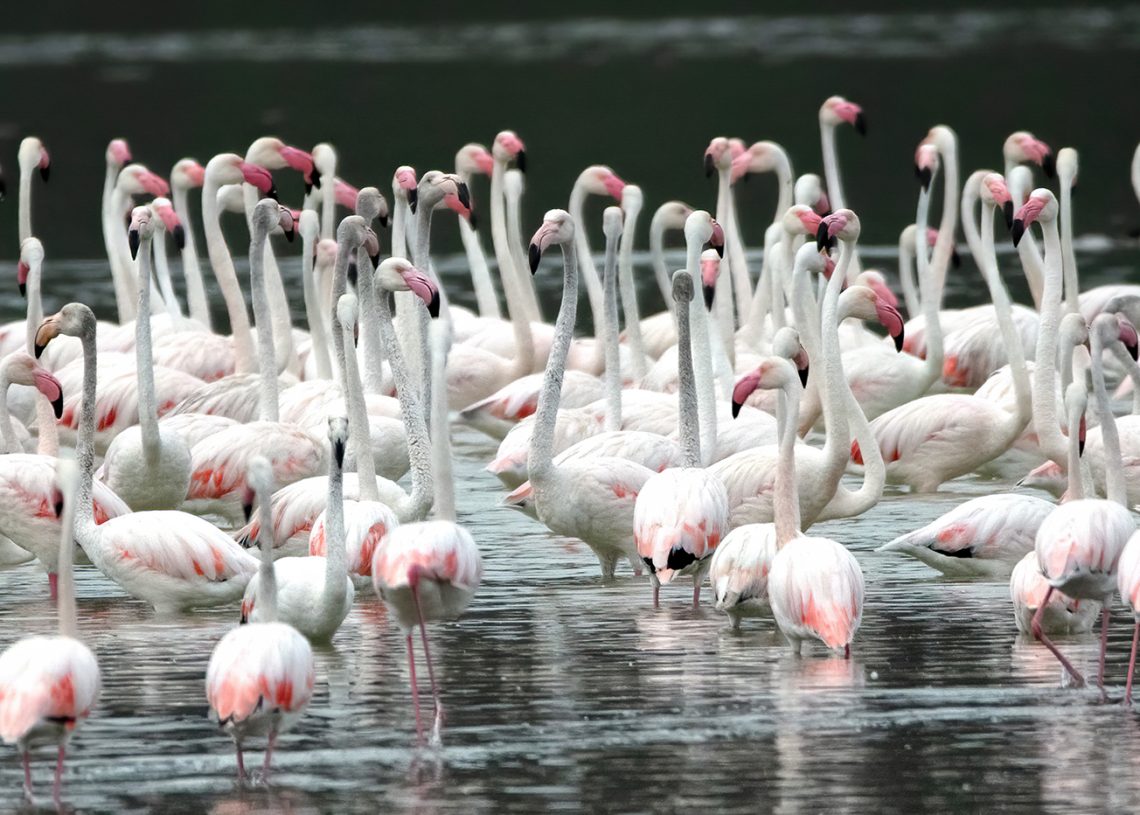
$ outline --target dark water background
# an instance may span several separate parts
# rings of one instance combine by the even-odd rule
[[[162,620],[90,569],[79,570],[81,627],[99,655],[104,675],[103,701],[75,742],[64,797],[80,812],[532,812],[539,811],[898,812],[1133,812],[1140,801],[1140,727],[1134,714],[1089,692],[1059,689],[1057,665],[1044,650],[1017,637],[1005,584],[944,581],[919,564],[872,553],[875,546],[938,515],[968,497],[1012,488],[1012,484],[966,477],[935,496],[912,497],[892,489],[863,517],[814,527],[851,547],[867,576],[866,614],[850,660],[791,656],[770,622],[754,622],[737,636],[708,605],[693,612],[684,589],[663,592],[663,607],[651,609],[648,584],[628,578],[603,587],[588,549],[496,506],[503,490],[482,470],[495,446],[469,430],[455,429],[460,515],[485,553],[485,581],[464,620],[432,630],[449,717],[442,751],[417,751],[401,639],[374,598],[359,598],[333,649],[319,652],[316,695],[307,716],[282,742],[273,789],[235,790],[231,745],[206,721],[203,682],[208,653],[236,619],[235,608]],[[161,8],[91,6],[55,13],[51,4],[14,9],[0,41],[0,161],[11,174],[19,137],[36,132],[52,150],[53,180],[35,190],[35,225],[47,248],[46,309],[80,297],[109,314],[102,245],[97,214],[106,139],[125,134],[139,159],[163,173],[181,156],[236,150],[269,131],[305,147],[326,138],[338,146],[346,179],[386,186],[396,164],[449,168],[456,147],[512,126],[526,141],[531,162],[523,229],[566,198],[575,175],[589,162],[604,161],[646,190],[646,211],[674,196],[711,209],[716,191],[701,173],[701,153],[713,134],[780,140],[799,171],[820,170],[816,110],[835,91],[863,104],[871,124],[867,140],[839,132],[845,183],[870,245],[890,245],[914,210],[913,148],[932,123],[950,123],[960,135],[964,173],[984,164],[999,168],[1001,142],[1010,130],[1028,128],[1055,147],[1076,146],[1082,162],[1076,221],[1084,285],[1136,278],[1140,249],[1125,235],[1140,219],[1126,172],[1140,129],[1134,97],[1140,48],[1140,11],[1116,6],[1048,12],[1022,2],[976,11],[917,13],[910,4],[822,5],[787,16],[731,17],[683,7],[667,20],[634,10],[583,5],[578,20],[535,6],[521,23],[511,13],[429,3],[362,27],[361,3],[315,8],[296,21],[258,9],[206,3],[168,24]],[[0,575],[0,644],[55,626],[42,574],[28,567]],[[740,194],[745,235],[755,247],[775,201],[772,179],[755,179]],[[1120,702],[1130,631],[1119,616],[1110,636],[1110,702]],[[0,754],[0,811],[19,807],[19,763],[11,749]],[[969,263],[948,281],[951,302],[975,302],[981,287]],[[12,199],[0,205],[0,257],[15,257],[14,178]],[[1069,637],[1062,645],[1083,669],[1095,659],[1095,638]],[[445,284],[464,302],[463,264],[441,256]],[[0,314],[15,319],[24,305],[0,272]],[[456,247],[451,225],[437,227],[435,241],[444,255]],[[282,175],[282,196],[299,202],[300,181]],[[539,278],[551,313],[557,274]],[[36,763],[37,787],[46,793],[50,759]],[[891,252],[867,250],[874,264],[894,269]],[[297,271],[295,246],[282,252],[289,276]],[[247,241],[236,228],[231,243],[240,258]]]

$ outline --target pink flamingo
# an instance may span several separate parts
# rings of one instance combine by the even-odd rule
[[[99,667],[95,656],[79,637],[72,571],[74,531],[79,472],[73,459],[59,461],[57,470],[59,486],[62,492],[63,516],[59,532],[59,635],[26,637],[13,644],[0,655],[0,735],[7,744],[16,743],[22,754],[24,771],[24,791],[29,802],[33,802],[30,751],[41,744],[55,744],[58,750],[53,795],[57,808],[61,806],[62,775],[67,744],[80,724],[88,717],[98,698],[101,680]]]
[[[687,270],[674,273],[673,290],[678,324],[680,425],[683,466],[670,468],[648,478],[637,497],[634,512],[634,539],[639,555],[649,568],[653,584],[654,607],[658,606],[660,586],[678,575],[691,574],[694,582],[693,607],[699,606],[700,587],[711,558],[721,540],[728,532],[728,499],[724,486],[717,477],[701,467],[700,443],[690,337],[689,308],[693,293],[693,279]]]
[[[219,641],[211,656],[206,673],[206,694],[212,718],[231,735],[235,742],[239,782],[245,779],[243,741],[252,736],[267,735],[268,739],[263,768],[263,781],[268,780],[273,752],[278,736],[299,719],[311,699],[315,678],[313,654],[308,641],[294,628],[276,620],[277,595],[271,540],[262,539],[259,571],[259,620],[231,630]],[[247,482],[256,494],[263,529],[269,529],[269,500],[273,482],[272,466],[265,458],[257,456],[250,461]]]

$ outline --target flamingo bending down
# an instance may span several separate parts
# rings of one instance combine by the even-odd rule
[[[95,655],[79,638],[72,570],[74,531],[79,473],[74,460],[64,460],[58,464],[58,479],[62,494],[63,514],[59,536],[59,634],[55,636],[36,636],[20,639],[0,654],[0,736],[6,744],[15,743],[23,755],[25,796],[33,803],[30,763],[30,750],[44,743],[58,747],[53,796],[57,808],[61,807],[61,788],[66,746],[79,725],[88,717],[98,698],[101,682],[100,671]]]
[[[263,767],[263,781],[268,780],[275,740],[301,716],[311,699],[315,678],[313,654],[308,641],[294,628],[276,620],[276,590],[271,541],[261,540],[259,615],[260,620],[231,630],[219,642],[211,655],[206,674],[206,694],[211,718],[232,736],[235,741],[239,782],[244,780],[243,741],[251,736],[267,735],[268,740]],[[256,493],[263,530],[269,526],[269,497],[272,490],[272,467],[266,459],[255,456],[251,461],[247,481]]]

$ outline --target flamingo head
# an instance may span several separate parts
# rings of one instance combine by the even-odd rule
[[[195,160],[191,158],[184,158],[177,162],[171,170],[170,183],[173,188],[183,190],[203,187],[205,176],[205,168]]]
[[[148,206],[138,206],[132,210],[130,223],[128,231],[128,240],[132,259],[136,259],[141,240],[151,240],[155,228],[151,218],[152,213]]]
[[[932,145],[924,141],[917,148],[915,154],[915,175],[924,191],[929,189],[933,179],[939,168],[938,150]]]
[[[723,257],[725,237],[723,229],[711,215],[706,210],[697,210],[690,214],[685,223],[685,234],[687,242],[691,240],[702,245],[707,245],[716,250],[719,256]]]
[[[1026,131],[1018,131],[1011,134],[1006,140],[1003,146],[1003,156],[1008,163],[1019,164],[1028,162],[1036,164],[1041,167],[1047,177],[1052,179],[1056,174],[1056,163],[1054,155],[1049,145],[1033,136],[1033,134]]]
[[[484,145],[476,143],[467,143],[456,152],[455,164],[457,173],[467,176],[479,174],[489,176],[493,173],[494,158]]]
[[[255,205],[251,219],[254,229],[261,229],[267,234],[275,227],[280,227],[287,240],[292,242],[295,234],[295,223],[292,210],[280,204],[272,198],[264,198]]]
[[[11,354],[3,360],[3,379],[6,383],[22,385],[36,388],[51,404],[57,419],[61,417],[63,409],[63,401],[62,386],[55,376],[45,368],[35,359],[21,350]]]
[[[719,169],[731,169],[734,160],[732,144],[729,138],[721,136],[712,138],[704,154],[704,169],[706,178],[710,177]]]
[[[470,221],[472,215],[469,188],[459,175],[432,170],[423,174],[419,181],[417,196],[418,206],[432,209],[441,204],[465,217]]]
[[[236,154],[227,153],[214,156],[207,164],[204,177],[220,189],[227,185],[239,185],[243,182],[248,183],[255,187],[261,195],[276,199],[277,192],[271,173],[259,165],[246,161]]]
[[[704,300],[706,308],[711,310],[714,301],[716,285],[720,274],[721,258],[716,251],[707,248],[700,257],[700,271]]]
[[[1017,246],[1030,225],[1036,221],[1048,221],[1056,218],[1058,210],[1058,205],[1055,197],[1052,192],[1044,188],[1038,188],[1033,191],[1022,206],[1014,215],[1011,230],[1013,245]]]
[[[277,137],[263,137],[254,141],[247,151],[246,157],[248,161],[270,170],[290,168],[302,174],[305,182],[306,192],[320,185],[320,178],[312,156],[309,152],[288,145]]]
[[[328,421],[328,437],[334,460],[338,469],[342,469],[348,440],[348,419],[343,416],[329,416]],[[355,297],[347,294],[343,297]]]
[[[546,213],[542,224],[532,237],[528,253],[529,263],[532,274],[536,273],[543,253],[552,245],[566,245],[573,241],[575,232],[574,221],[567,211],[559,209],[553,209]]]
[[[678,270],[673,274],[672,283],[672,295],[674,300],[678,303],[688,303],[692,301],[693,297],[693,283],[691,275],[685,270]]]
[[[94,314],[86,304],[74,302],[65,305],[56,313],[45,318],[37,329],[34,341],[35,358],[39,359],[50,340],[62,334],[75,337],[94,336],[96,322]]]
[[[880,293],[879,289],[868,284],[867,273],[862,273],[858,283],[847,288],[842,295],[846,312],[852,316],[868,321],[875,320],[885,329],[894,342],[897,352],[902,352],[904,341],[904,321],[897,307],[897,299],[884,284],[882,288],[886,288],[885,295]]]
[[[861,229],[860,223],[857,215],[849,209],[841,209],[822,219],[816,233],[817,245],[817,250],[822,250],[830,245],[833,238],[848,241],[854,241],[858,239]]]
[[[105,153],[105,159],[108,166],[113,168],[120,169],[132,161],[132,155],[128,144],[125,139],[117,138],[110,141]]]
[[[116,183],[118,189],[128,195],[150,195],[155,197],[169,195],[169,185],[162,177],[150,171],[144,166],[140,164],[131,164],[120,171]]]
[[[171,234],[178,249],[181,250],[185,244],[185,231],[178,215],[169,199],[164,197],[157,197],[150,204],[150,209],[158,218],[154,226]]]
[[[407,201],[410,211],[414,214],[417,208],[418,194],[417,188],[418,181],[415,169],[407,165],[402,165],[396,169],[393,178],[393,192],[396,197],[402,197]]]
[[[625,183],[612,169],[604,165],[593,165],[583,170],[577,182],[582,184],[588,193],[594,195],[607,195],[620,202]]]
[[[661,231],[668,229],[683,229],[687,219],[693,212],[693,208],[683,202],[675,200],[663,203],[654,213],[653,222]]]
[[[822,180],[817,174],[807,173],[798,177],[794,186],[794,199],[795,203],[809,206],[815,212],[822,217],[830,214],[831,210],[830,202],[824,190]]]
[[[808,235],[815,236],[818,232],[822,217],[809,206],[805,204],[796,204],[789,208],[783,216],[782,223],[785,231],[792,235]]]
[[[493,143],[491,152],[494,159],[505,162],[514,159],[519,170],[525,173],[527,164],[524,142],[512,131],[504,130],[497,134]]]
[[[865,136],[867,131],[866,118],[862,108],[858,104],[851,102],[840,96],[836,95],[828,98],[821,106],[819,113],[820,124],[833,127],[841,123],[851,124],[859,135]]]
[[[44,182],[48,182],[50,175],[50,157],[48,151],[39,138],[31,136],[23,139],[20,144],[18,152],[18,162],[22,171],[38,168],[41,177]]]
[[[1012,228],[1014,213],[1012,198],[1004,177],[998,173],[988,173],[982,179],[979,188],[980,197],[984,205],[1000,207],[1008,229]]]
[[[1118,325],[1118,329],[1117,338],[1123,345],[1130,355],[1133,360],[1136,361],[1140,352],[1140,338],[1138,338],[1137,330],[1130,320],[1123,314],[1117,313],[1115,315]]]
[[[389,208],[387,200],[376,187],[370,186],[358,190],[355,201],[355,211],[369,223],[374,219],[378,219],[382,227],[387,227],[389,219]]]
[[[378,284],[388,291],[410,291],[422,300],[432,318],[438,317],[440,309],[440,295],[437,285],[430,277],[404,258],[390,257],[383,261],[376,270],[376,279]]]
[[[1070,190],[1070,194],[1075,193],[1077,186],[1077,179],[1079,171],[1079,156],[1076,150],[1070,147],[1064,147],[1059,150],[1056,157],[1056,173],[1062,184],[1068,183]]]
[[[621,196],[621,208],[624,214],[628,217],[630,213],[640,213],[643,206],[644,200],[643,192],[639,185],[631,183],[627,183],[624,187]]]
[[[787,166],[787,154],[780,145],[775,142],[765,140],[754,143],[743,152],[732,160],[730,180],[735,183],[742,178],[746,179],[749,174],[758,173],[775,172],[778,168]]]
[[[777,389],[794,390],[802,387],[800,372],[792,362],[782,356],[772,356],[764,359],[758,367],[739,378],[734,386],[732,396],[732,407],[733,417],[736,418],[750,395],[757,389]]]

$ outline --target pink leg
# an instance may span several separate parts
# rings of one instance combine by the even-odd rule
[[[24,773],[24,791],[26,799],[30,802],[34,802],[31,771],[30,764],[30,755],[27,749],[22,752],[22,758]]]
[[[694,575],[693,604],[694,609],[699,607],[701,585],[701,575]]]
[[[408,633],[406,640],[409,664],[412,697],[415,714],[417,733],[419,741],[423,742],[423,731],[419,701],[418,696],[418,691],[415,667],[415,663],[411,633]]]
[[[1041,619],[1055,588],[1050,587],[1033,618],[1031,625],[1032,635],[1050,650],[1073,679],[1076,686],[1084,686],[1084,678],[1044,633],[1041,628]]]
[[[658,581],[654,577],[653,584],[653,608],[659,608],[659,595],[660,585]]]
[[[430,648],[426,632],[426,626],[419,600],[417,584],[413,584],[412,592],[420,624],[422,645],[425,652],[425,657],[433,696],[434,708],[433,738],[437,740],[443,716],[439,689],[434,676],[434,668],[430,653]]]
[[[266,752],[265,754],[262,772],[262,778],[265,783],[268,783],[271,767],[272,754],[274,749],[277,736],[277,731],[274,729],[269,732]]]
[[[65,747],[62,743],[58,749],[55,777],[53,787],[53,800],[56,805],[57,809],[61,808],[62,777],[65,755]]]
[[[1132,699],[1132,684],[1137,653],[1138,642],[1140,642],[1140,620],[1137,620],[1134,625],[1134,629],[1124,700],[1124,705],[1131,705]]]
[[[238,782],[241,783],[245,781],[246,777],[242,747],[240,741],[235,741],[237,765]]]
[[[1101,637],[1098,673],[1098,687],[1101,689],[1102,701],[1105,695],[1104,686],[1105,663],[1110,613],[1110,606],[1111,598],[1106,598],[1102,609],[1102,616]]]
[[[850,645],[846,644],[844,648],[844,659],[849,659],[850,657]]]
[[[58,600],[58,575],[54,572],[49,572],[48,576],[49,582],[50,599],[54,602]]]

